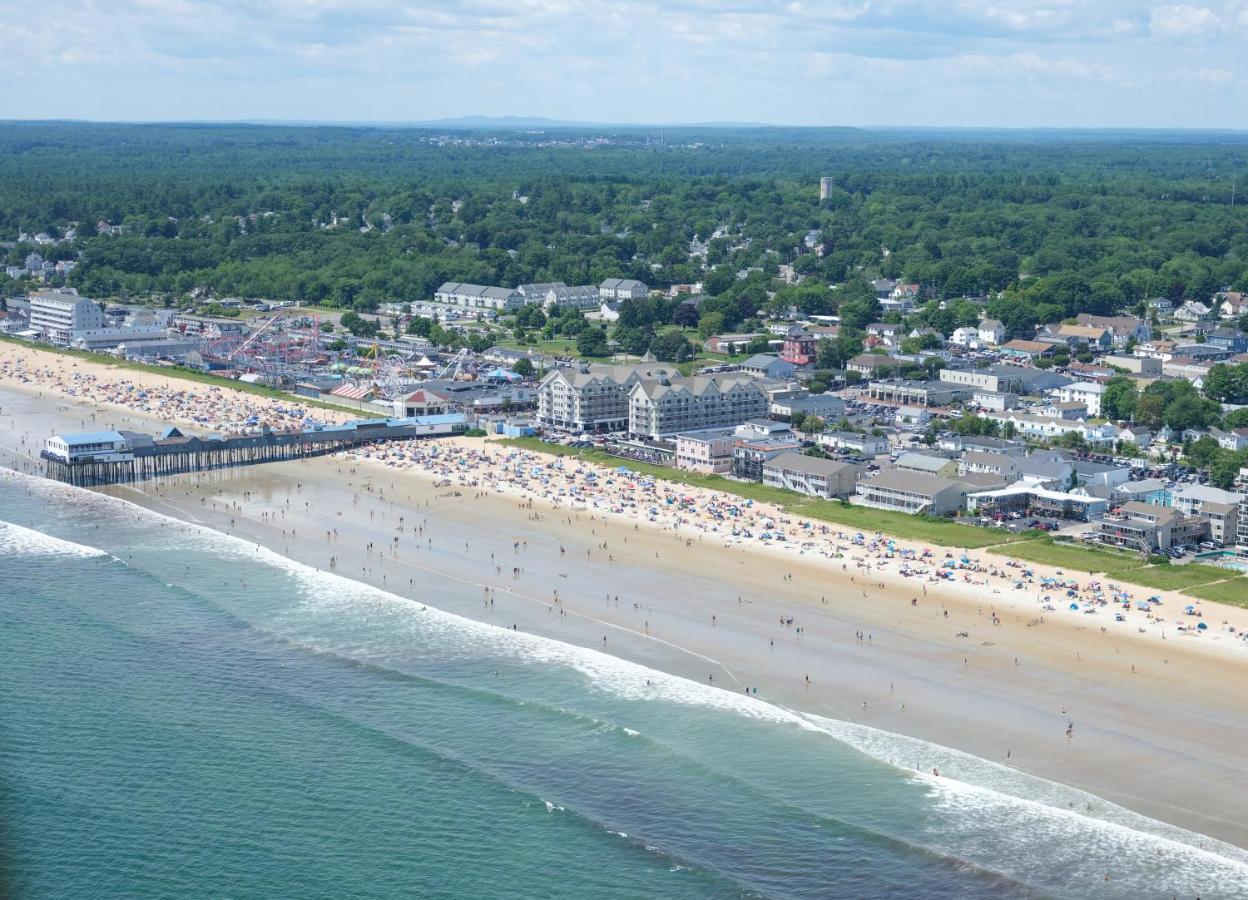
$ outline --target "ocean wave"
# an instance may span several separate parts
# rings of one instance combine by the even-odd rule
[[[0,520],[0,554],[8,556],[65,556],[88,558],[108,555],[104,550],[55,537],[39,531]]]
[[[292,575],[304,604],[352,607],[380,601],[419,613],[421,631],[472,657],[492,653],[539,665],[570,668],[581,674],[590,687],[621,699],[690,705],[814,732],[904,772],[929,793],[932,815],[917,847],[968,860],[1025,881],[1089,883],[1112,870],[1116,877],[1165,877],[1151,887],[1166,892],[1248,896],[1248,852],[1232,845],[1143,816],[1084,791],[1024,773],[941,745],[849,722],[797,712],[763,700],[669,674],[589,648],[480,622],[290,559],[254,543],[142,508],[125,500],[70,488],[118,511],[159,524],[170,533],[193,534],[219,555],[268,564]],[[1149,895],[1135,886],[1105,882],[1104,895]],[[105,552],[29,533],[93,555]],[[939,768],[939,778],[926,773]]]

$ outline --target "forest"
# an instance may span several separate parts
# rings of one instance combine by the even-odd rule
[[[1221,288],[1248,289],[1248,233],[1238,177],[1248,171],[1248,137],[1236,134],[875,131],[848,129],[650,129],[544,132],[438,131],[413,128],[11,123],[0,125],[0,241],[11,266],[36,248],[17,236],[42,232],[56,238],[76,223],[74,241],[37,247],[46,259],[78,259],[69,282],[91,297],[184,297],[197,289],[210,296],[304,301],[364,311],[387,301],[427,300],[444,279],[514,286],[531,280],[594,284],[606,277],[636,277],[655,287],[702,281],[718,326],[733,327],[768,302],[797,304],[806,312],[832,312],[861,298],[864,279],[886,277],[920,283],[930,298],[991,297],[989,310],[1014,333],[1079,312],[1129,309],[1150,296],[1205,300]],[[774,276],[787,264],[806,280],[775,295]],[[965,316],[932,308],[930,325],[945,333]],[[818,177],[833,178],[832,197],[819,200]],[[123,226],[120,233],[97,234],[97,222]],[[10,294],[29,287],[13,279]]]

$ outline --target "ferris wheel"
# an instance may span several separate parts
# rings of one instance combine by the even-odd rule
[[[384,398],[390,400],[398,399],[408,390],[415,379],[411,362],[398,355],[390,355],[378,361],[376,369],[375,382]]]

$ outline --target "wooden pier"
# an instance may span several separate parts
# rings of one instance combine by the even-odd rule
[[[296,431],[270,432],[224,437],[215,434],[207,437],[188,436],[172,427],[159,437],[131,431],[118,431],[54,436],[48,440],[41,454],[48,478],[84,487],[139,481],[162,476],[201,472],[323,455],[362,445],[386,441],[462,434],[467,428],[466,417],[462,413],[400,419],[362,420],[341,425],[314,426]]]

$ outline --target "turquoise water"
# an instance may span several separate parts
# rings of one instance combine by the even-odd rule
[[[438,595],[456,587],[431,582],[426,606],[299,565],[232,538],[175,522],[117,500],[17,475],[0,476],[0,797],[4,813],[2,894],[17,897],[803,897],[1248,896],[1248,857],[1239,851],[1157,823],[1077,792],[922,742],[790,711],[561,643],[476,623],[435,609]]]

